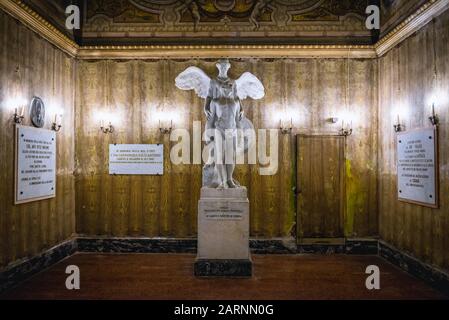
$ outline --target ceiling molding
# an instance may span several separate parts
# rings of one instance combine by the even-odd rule
[[[62,33],[55,27],[21,1],[11,0],[0,0],[0,8],[7,13],[18,20],[26,26],[66,53],[75,58],[79,47],[75,42]]]
[[[377,55],[380,57],[384,55],[389,51],[398,45],[406,39],[418,31],[432,20],[441,14],[449,8],[449,0],[430,0],[395,28],[376,43],[375,48]]]
[[[175,46],[164,46],[159,46],[93,46],[80,48],[78,55],[78,59],[149,59],[172,58],[347,58],[376,58],[376,54],[373,46],[367,45],[352,46],[348,45],[197,45]]]
[[[369,45],[161,45],[139,46],[84,46],[80,47],[72,40],[58,30],[52,25],[22,2],[17,0],[0,0],[0,8],[40,35],[48,41],[73,57],[81,59],[149,59],[172,58],[219,58],[223,57],[232,58],[356,58],[375,58],[383,55],[420,29],[434,18],[449,8],[449,0],[430,0],[417,11],[384,37],[375,46]]]

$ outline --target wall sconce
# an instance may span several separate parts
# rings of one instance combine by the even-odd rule
[[[332,118],[328,118],[327,121],[330,123],[334,124],[338,123],[339,119],[340,118],[334,117],[330,117]]]
[[[51,129],[56,132],[59,132],[62,127],[62,125],[60,124],[55,123],[57,122],[53,122],[52,125]]]
[[[24,117],[24,107],[21,108],[21,113],[19,114],[18,115],[17,108],[15,108],[14,118],[14,122],[17,124],[22,124]]]
[[[55,114],[54,121],[52,123],[51,130],[58,132],[59,132],[62,127],[62,114]],[[59,122],[58,120],[59,118]]]
[[[162,134],[170,134],[173,128],[173,120],[170,120],[170,124],[166,123],[165,125],[163,124],[162,123],[160,119],[159,122],[159,129]]]
[[[58,132],[62,127],[62,118],[64,113],[64,109],[61,106],[61,102],[57,99],[54,97],[50,99],[49,98],[48,109],[49,115],[53,116],[52,117],[51,130]]]
[[[13,120],[15,124],[22,124],[22,123],[24,119],[25,106],[28,102],[23,98],[15,97],[17,98],[10,99],[7,103],[8,107],[13,108],[14,108],[14,111]],[[20,109],[20,114],[19,112]]]
[[[438,126],[439,124],[439,119],[435,112],[435,105],[433,102],[432,107],[432,114],[429,118],[429,119],[433,126]]]
[[[287,123],[283,123],[282,118],[280,121],[279,130],[280,130],[282,134],[290,134],[292,132],[293,126],[293,122],[292,117]]]
[[[352,124],[352,120],[349,125],[345,127],[345,122],[346,121],[342,120],[342,126],[340,130],[339,131],[339,135],[342,136],[347,137],[352,135],[353,131]]]
[[[100,130],[105,134],[111,134],[115,131],[114,127],[113,127],[111,122],[110,121],[107,127],[106,125],[105,127],[104,122],[105,121],[101,120],[100,125]]]
[[[398,123],[394,124],[394,129],[396,133],[397,133],[401,132],[405,130],[405,126],[401,124],[399,114],[397,117],[397,122]]]
[[[114,124],[115,126],[119,125],[124,117],[121,111],[117,110],[113,111],[108,109],[104,109],[102,110],[95,110],[93,115],[95,120],[100,122],[100,131],[105,134],[110,134],[114,133],[116,129],[113,125]]]

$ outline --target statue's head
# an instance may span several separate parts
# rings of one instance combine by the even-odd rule
[[[221,59],[217,62],[216,67],[218,68],[219,72],[219,76],[222,77],[227,77],[227,73],[231,66],[231,65],[228,59]]]

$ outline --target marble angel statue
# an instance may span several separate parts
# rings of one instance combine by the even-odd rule
[[[203,168],[203,187],[224,189],[229,188],[239,188],[239,184],[233,177],[235,166],[235,156],[239,145],[237,135],[254,128],[250,120],[245,117],[242,106],[241,101],[248,98],[261,99],[265,96],[265,91],[261,82],[252,74],[248,72],[243,73],[239,79],[233,80],[228,77],[228,71],[231,66],[228,60],[223,59],[217,62],[216,66],[219,72],[217,79],[212,79],[200,69],[193,66],[188,68],[176,77],[176,86],[183,90],[195,90],[196,94],[205,100],[204,111],[207,119],[206,126],[206,144],[209,150],[213,150],[209,156],[209,160]],[[249,136],[244,136],[242,149],[247,150],[252,142]]]

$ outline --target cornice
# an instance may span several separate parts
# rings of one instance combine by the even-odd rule
[[[342,45],[186,45],[172,46],[157,45],[155,46],[92,46],[79,48],[78,59],[147,59],[170,58],[274,58],[340,58],[344,57],[357,58],[376,58],[374,47],[369,45],[365,46],[361,45],[356,46]]]
[[[432,20],[449,8],[449,0],[430,0],[422,6],[413,14],[406,19],[389,33],[376,43],[375,48],[378,57],[382,56],[402,42],[410,36],[418,31]]]
[[[18,20],[25,25],[38,34],[57,47],[71,56],[75,58],[79,48],[77,44],[61,32],[46,20],[21,1],[11,0],[0,0],[0,8],[7,13]]]
[[[79,46],[72,40],[65,35],[21,1],[17,0],[0,0],[0,8],[40,35],[48,41],[73,57],[80,59],[149,59],[172,58],[297,58],[374,58],[382,56],[421,28],[434,18],[449,8],[449,0],[430,0],[403,22],[374,45],[154,45],[132,46]]]

